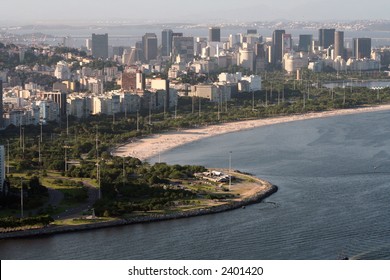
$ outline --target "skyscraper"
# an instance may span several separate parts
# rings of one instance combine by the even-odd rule
[[[3,114],[3,92],[2,81],[0,78],[0,129],[4,127]]]
[[[169,29],[166,29],[162,31],[162,44],[161,55],[164,56],[168,56],[171,54],[172,48],[173,31]]]
[[[172,53],[175,60],[178,56],[186,62],[189,62],[193,60],[194,56],[194,52],[195,48],[194,39],[193,37],[177,37],[173,37],[172,49]]]
[[[293,50],[292,43],[292,38],[291,34],[283,34],[282,38],[283,40],[283,48],[282,57],[285,53],[289,53]]]
[[[300,35],[299,38],[299,48],[298,46],[299,51],[306,52],[311,52],[312,48],[313,35],[309,35],[305,34],[307,35]]]
[[[158,46],[157,37],[155,33],[146,33],[142,38],[143,48],[145,59],[148,63],[151,60],[156,59],[158,54]]]
[[[209,27],[209,42],[220,42],[221,40],[221,31],[219,27]]]
[[[67,112],[67,94],[63,92],[45,92],[42,94],[44,98],[48,100],[52,100],[53,102],[58,104],[60,109],[60,116],[62,117],[66,116]]]
[[[283,35],[285,34],[285,30],[276,30],[273,32],[272,45],[272,63],[275,65],[279,64],[282,62],[283,54]]]
[[[336,59],[339,56],[343,58],[345,58],[344,51],[344,32],[342,31],[336,31],[334,37],[335,37],[334,50],[334,57],[332,58]]]
[[[335,35],[335,29],[319,29],[319,46],[323,48],[323,49],[327,49],[330,45],[334,45]]]
[[[247,34],[250,35],[250,34],[255,35],[257,34],[257,29],[247,29]]]
[[[364,58],[370,58],[371,56],[371,38],[354,38],[353,41],[353,53],[355,57],[355,58],[359,59]]]
[[[92,56],[96,57],[94,58],[98,58],[107,59],[108,57],[108,34],[94,34],[93,32],[92,37]]]

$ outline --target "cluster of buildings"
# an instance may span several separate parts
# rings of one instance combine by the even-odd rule
[[[270,38],[264,38],[254,29],[250,29],[245,33],[231,34],[226,38],[221,38],[221,27],[209,27],[209,38],[186,36],[182,33],[176,33],[170,29],[163,30],[161,34],[161,44],[159,44],[158,37],[155,33],[146,33],[136,45],[130,48],[115,47],[111,58],[126,65],[144,64],[144,68],[151,71],[167,70],[169,78],[174,79],[180,76],[183,72],[190,71],[197,73],[211,73],[237,66],[258,74],[268,68],[275,69],[283,67],[289,74],[299,69],[308,68],[318,72],[330,67],[338,70],[359,71],[379,70],[381,63],[381,50],[372,51],[371,38],[354,38],[346,44],[344,31],[338,31],[334,29],[319,29],[318,38],[314,39],[312,34],[299,35],[298,43],[293,42],[292,35],[283,30],[275,30]],[[87,45],[91,45],[91,54],[96,57],[108,58],[108,34],[100,35],[93,34]],[[163,69],[167,62],[172,63],[168,69]]]
[[[317,40],[310,34],[300,35],[298,43],[294,44],[292,35],[282,30],[275,30],[270,38],[264,38],[254,29],[250,29],[245,33],[231,34],[223,39],[220,27],[209,27],[208,38],[187,36],[169,29],[162,30],[160,37],[153,33],[147,33],[132,47],[118,47],[110,48],[108,34],[94,34],[87,40],[85,49],[92,56],[82,56],[72,53],[61,54],[63,59],[54,66],[38,65],[31,67],[22,64],[27,48],[21,47],[17,50],[22,65],[17,66],[17,71],[34,72],[55,77],[57,81],[50,90],[33,82],[22,83],[18,77],[8,76],[6,71],[0,71],[0,91],[5,93],[0,95],[0,127],[27,125],[31,124],[35,125],[49,121],[58,121],[69,114],[81,118],[93,114],[103,114],[130,113],[142,110],[167,110],[177,105],[178,96],[191,96],[209,99],[213,102],[225,102],[241,92],[258,91],[262,89],[262,81],[259,75],[244,76],[241,72],[259,73],[267,69],[282,69],[291,74],[301,69],[306,68],[319,72],[330,68],[340,71],[367,71],[380,69],[381,63],[387,50],[372,50],[371,38],[355,38],[347,45],[343,32],[332,29],[319,29]],[[209,73],[220,74],[217,80],[206,80],[203,84],[186,83],[181,77],[191,75],[208,77]],[[56,54],[53,47],[34,48],[34,54],[50,56]],[[116,90],[104,91],[107,83],[113,84]],[[93,66],[94,59],[99,59],[103,66],[98,68]],[[156,78],[158,73],[165,73],[166,79]]]

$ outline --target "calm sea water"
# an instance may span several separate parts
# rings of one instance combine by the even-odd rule
[[[208,38],[208,27],[202,26],[195,26],[189,27],[185,25],[167,26],[162,24],[160,25],[138,26],[134,25],[122,26],[76,26],[72,27],[68,26],[57,26],[53,27],[37,26],[25,26],[19,29],[15,29],[7,30],[11,33],[20,35],[25,34],[37,33],[38,32],[56,37],[55,39],[51,38],[46,38],[46,43],[53,45],[57,45],[63,43],[63,37],[71,36],[73,40],[69,41],[70,46],[75,47],[85,46],[85,39],[90,38],[92,33],[102,34],[109,33],[109,44],[113,46],[134,46],[137,41],[141,41],[144,34],[148,32],[156,33],[158,37],[159,42],[161,42],[161,34],[162,30],[167,28],[172,29],[176,32],[181,32],[186,36],[203,37]],[[372,46],[377,47],[386,45],[390,45],[390,31],[353,30],[345,31],[345,44],[347,48],[352,48],[352,38],[356,38],[365,37],[372,38]],[[295,44],[298,44],[300,34],[311,34],[314,38],[318,38],[318,29],[292,29],[286,28],[286,32],[292,35]],[[245,33],[249,27],[232,27],[231,26],[221,28],[221,36],[223,40],[227,40],[230,34]],[[257,30],[260,35],[264,37],[271,37],[274,30],[266,28],[258,28]],[[33,40],[41,40],[38,37]]]
[[[170,163],[191,164],[200,164],[212,167],[228,167],[229,151],[232,151],[232,167],[266,179],[279,186],[279,191],[261,203],[233,211],[200,217],[67,234],[38,238],[0,241],[0,259],[336,259],[341,255],[347,255],[352,258],[373,259],[390,259],[390,112],[369,113],[287,123],[209,138],[179,148],[162,155],[162,159]]]

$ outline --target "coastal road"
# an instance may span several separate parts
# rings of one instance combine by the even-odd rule
[[[86,181],[83,181],[84,186],[87,188],[88,192],[88,197],[87,201],[74,207],[67,209],[63,212],[52,218],[57,219],[64,219],[75,218],[81,216],[83,211],[90,209],[94,203],[98,200],[99,196],[99,189],[90,184]]]

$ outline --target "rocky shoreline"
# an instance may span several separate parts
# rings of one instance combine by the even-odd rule
[[[249,197],[239,201],[234,201],[227,204],[196,210],[193,210],[169,214],[155,215],[144,217],[135,217],[130,219],[126,219],[82,225],[68,226],[51,226],[43,228],[12,232],[0,233],[0,239],[23,238],[52,235],[62,233],[67,233],[111,227],[121,226],[142,223],[146,223],[177,219],[199,216],[223,212],[243,207],[252,204],[260,202],[274,193],[278,190],[277,186],[269,184],[268,188]]]

